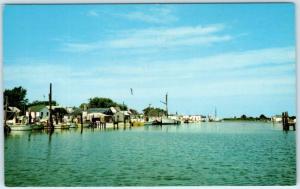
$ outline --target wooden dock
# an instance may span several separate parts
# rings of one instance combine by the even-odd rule
[[[289,119],[288,112],[283,112],[282,115],[282,122],[283,130],[285,131],[289,131],[290,129],[290,127],[292,127],[294,132],[296,129],[296,123],[292,120]]]

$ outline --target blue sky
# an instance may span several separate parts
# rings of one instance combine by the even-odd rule
[[[4,88],[12,88],[20,85],[27,89],[29,101],[47,99],[49,83],[53,83],[54,99],[64,106],[78,106],[93,96],[108,97],[120,103],[124,103],[140,111],[149,105],[163,107],[162,101],[167,91],[169,95],[169,109],[170,113],[191,114],[213,114],[216,106],[220,117],[238,116],[245,114],[251,116],[280,114],[283,110],[295,115],[296,109],[296,85],[294,5],[290,3],[250,4],[182,4],[82,5],[5,5],[3,14]],[[133,87],[133,96],[129,91]]]

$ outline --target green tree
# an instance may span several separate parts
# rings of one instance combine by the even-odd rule
[[[263,114],[262,113],[259,117],[260,120],[267,120],[269,118],[267,117]]]
[[[19,86],[20,87],[15,87],[12,89],[5,89],[4,94],[4,106],[7,102],[6,101],[6,96],[7,98],[9,107],[10,106],[11,106],[19,108],[21,110],[21,114],[23,114],[25,113],[25,109],[28,102],[28,99],[26,98],[27,90]]]
[[[158,108],[150,107],[148,107],[143,110],[145,116],[151,116],[149,117],[154,116],[161,116],[166,115],[166,111],[162,109]]]
[[[247,118],[247,116],[246,115],[242,115],[241,118],[242,120],[246,120]]]
[[[32,102],[27,105],[27,107],[29,107],[39,105],[49,105],[49,101],[40,101],[36,100]],[[58,105],[57,102],[52,100],[52,103],[50,103],[54,106],[57,106]]]
[[[88,103],[83,103],[78,107],[82,110],[85,110],[83,109],[88,108]]]
[[[97,97],[93,97],[95,98],[90,98],[89,100],[88,107],[91,108],[103,108],[116,107],[120,107],[121,110],[126,110],[128,109],[127,105],[123,104],[119,104],[115,102],[109,98]]]

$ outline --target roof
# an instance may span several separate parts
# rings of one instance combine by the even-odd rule
[[[38,112],[42,110],[43,108],[47,108],[46,105],[34,105],[36,106],[32,106],[28,108],[28,112],[30,110],[32,112]]]
[[[107,108],[89,108],[87,111],[88,114],[93,113],[102,113],[105,114],[106,113],[111,109]]]
[[[89,113],[88,116],[90,118],[99,118],[103,117],[108,116],[108,115],[101,113]]]
[[[9,105],[8,109],[13,112],[17,113],[21,112],[19,111],[21,110],[16,107],[10,107]]]
[[[112,113],[116,113],[122,110],[118,107],[110,107],[110,109]]]

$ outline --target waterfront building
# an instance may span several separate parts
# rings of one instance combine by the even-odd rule
[[[27,109],[26,113],[26,117],[29,117],[29,113],[31,117],[31,118],[35,120],[39,119],[37,120],[47,119],[47,118],[49,115],[49,107],[48,107],[45,105],[34,105],[36,106],[32,106]]]
[[[271,118],[272,122],[282,122],[282,116],[280,115],[276,115]]]

